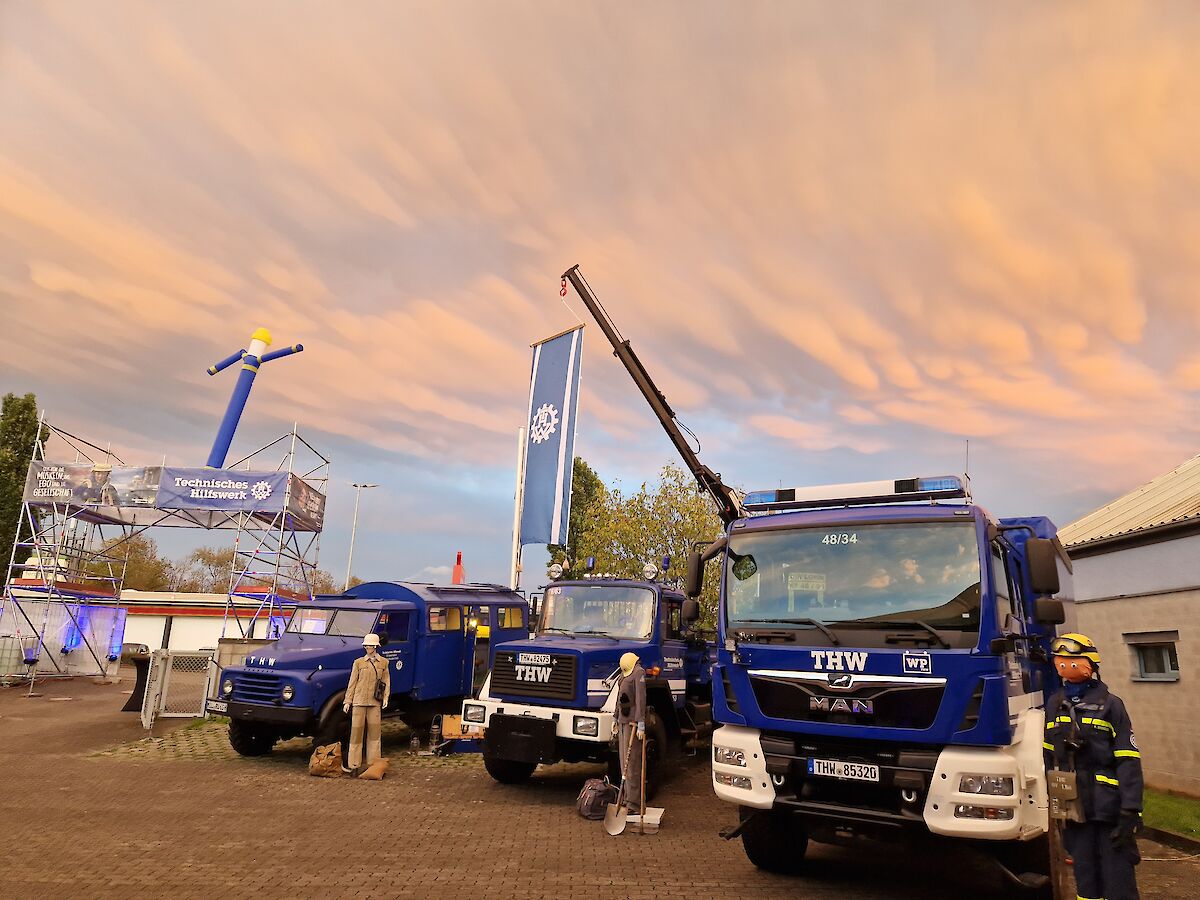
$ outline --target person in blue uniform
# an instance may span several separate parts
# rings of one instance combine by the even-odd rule
[[[1064,823],[1063,844],[1073,860],[1078,900],[1138,900],[1135,867],[1140,861],[1135,835],[1140,832],[1143,795],[1141,757],[1125,705],[1099,677],[1100,655],[1094,643],[1085,635],[1073,633],[1058,637],[1051,643],[1054,663],[1063,685],[1046,706],[1046,734],[1044,745],[1047,768],[1075,774],[1077,797],[1074,814]]]

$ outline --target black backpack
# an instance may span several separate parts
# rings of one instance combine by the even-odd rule
[[[610,783],[607,778],[592,778],[585,782],[576,802],[579,815],[586,819],[595,820],[604,819],[607,806],[617,800],[618,789]]]

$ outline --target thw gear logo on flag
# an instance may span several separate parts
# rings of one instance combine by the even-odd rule
[[[267,481],[263,480],[254,484],[251,489],[251,493],[256,500],[263,501],[267,499],[271,496],[273,490],[271,484]]]
[[[530,423],[530,440],[536,444],[540,444],[547,440],[555,433],[559,420],[557,409],[551,403],[545,403],[537,409]]]

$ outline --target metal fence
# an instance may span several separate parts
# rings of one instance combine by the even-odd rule
[[[163,717],[199,717],[204,715],[206,696],[213,656],[211,651],[183,651],[157,650],[152,653],[141,715],[142,725],[150,731],[156,719]]]

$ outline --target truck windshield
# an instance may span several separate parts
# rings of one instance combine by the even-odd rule
[[[649,588],[603,584],[589,585],[561,585],[548,587],[544,594],[541,633],[597,634],[626,639],[649,639],[653,630],[655,607],[655,592]]]
[[[980,607],[980,558],[973,522],[940,523],[857,525],[833,528],[805,528],[744,533],[731,537],[726,560],[726,612],[728,624],[779,623],[809,619],[833,625],[853,623],[855,627],[906,627],[918,623],[945,630],[978,630]]]
[[[323,634],[346,637],[363,637],[371,630],[376,618],[376,612],[355,610],[340,610],[302,607],[296,610],[289,621],[285,632],[299,634]]]

